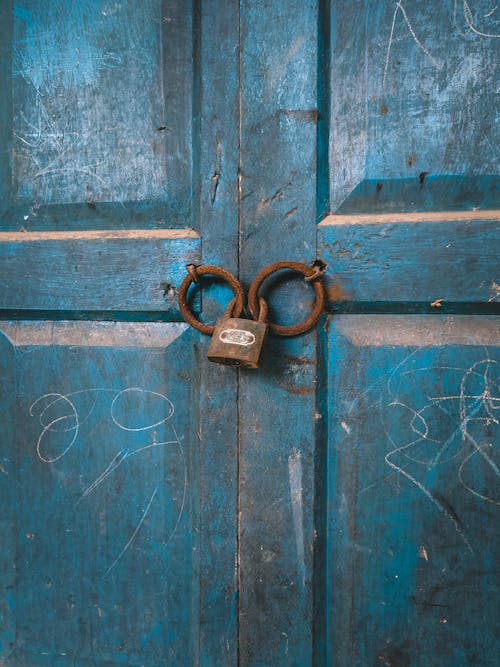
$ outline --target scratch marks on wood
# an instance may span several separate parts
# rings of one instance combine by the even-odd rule
[[[499,284],[494,281],[493,281],[490,288],[490,296],[488,300],[490,302],[495,302],[499,300],[500,300],[500,284]]]
[[[454,477],[465,491],[481,501],[500,507],[500,468],[497,462],[499,440],[500,381],[498,377],[498,362],[485,350],[484,356],[467,367],[441,364],[431,365],[419,363],[421,350],[417,347],[382,380],[376,382],[351,403],[348,411],[340,423],[346,439],[352,431],[346,427],[359,419],[359,404],[363,405],[363,420],[374,418],[380,426],[390,448],[384,456],[385,463],[399,478],[403,478],[419,491],[453,527],[472,555],[474,550],[458,510],[453,506],[457,501],[457,495],[451,503],[439,481],[445,469],[449,485]],[[425,388],[426,376],[431,379],[433,387],[443,387],[442,392]],[[429,555],[421,549],[419,555],[427,561]]]
[[[409,19],[403,3],[399,0],[395,4],[386,54],[382,84],[382,88],[384,88],[386,80],[390,59],[391,50],[394,39],[394,31],[398,12],[400,12],[405,22],[410,35],[414,41],[432,63],[436,69],[441,68],[440,64],[423,44],[418,37]]]
[[[124,547],[120,553],[106,571],[103,576],[106,577],[109,573],[116,565],[125,553],[132,543],[140,529],[149,511],[158,490],[158,487],[156,487],[140,519],[129,540]]]
[[[288,458],[289,480],[292,514],[295,537],[298,564],[300,579],[304,587],[305,583],[305,565],[304,542],[303,519],[303,475],[301,453],[296,448]]]
[[[418,550],[418,556],[427,562],[429,561],[429,555],[425,545],[421,544]]]
[[[284,219],[287,219],[291,217],[295,214],[298,209],[298,207],[296,206],[291,209],[285,214]]]
[[[398,0],[395,4],[390,30],[386,53],[382,83],[382,88],[386,87],[385,86],[389,65],[392,46],[395,40],[394,34],[398,13],[400,13],[406,25],[408,32],[417,46],[427,57],[436,69],[441,69],[442,65],[432,54],[417,35],[413,26],[409,18],[405,7],[402,1]],[[500,34],[491,32],[484,32],[476,27],[470,6],[467,0],[462,0],[463,17],[467,26],[471,32],[481,37],[488,38],[499,38]],[[484,18],[492,18],[497,9],[497,5],[484,15]],[[455,0],[454,9],[454,17],[456,17],[457,5],[458,0]]]
[[[167,547],[176,532],[184,512],[187,490],[187,464],[182,443],[173,425],[169,424],[173,438],[159,440],[158,435],[173,418],[175,411],[174,405],[167,396],[162,393],[137,387],[130,387],[118,391],[110,388],[89,388],[68,393],[50,392],[42,395],[33,402],[29,410],[30,417],[37,417],[42,429],[35,445],[38,458],[44,463],[51,465],[65,459],[67,467],[75,465],[78,458],[70,456],[77,445],[81,449],[86,444],[95,457],[96,432],[107,433],[110,426],[130,435],[132,445],[122,447],[113,455],[100,474],[86,485],[75,505],[75,510],[124,465],[129,460],[142,457],[148,452],[172,447],[177,450],[182,473],[182,491],[180,495],[174,492],[172,503],[180,506],[173,518],[173,527],[163,541],[163,546]],[[130,538],[104,574],[105,577],[120,561],[135,539],[149,512],[160,487],[157,483]],[[90,420],[86,440],[82,435],[82,426]],[[80,452],[80,456],[86,456],[86,452]],[[112,438],[113,443],[121,441]]]
[[[48,204],[105,201],[130,201],[164,199],[166,194],[186,193],[186,180],[189,176],[191,147],[189,102],[192,83],[189,73],[191,31],[187,17],[177,21],[175,34],[162,18],[162,4],[154,0],[144,0],[140,3],[111,3],[101,11],[96,11],[95,2],[47,3],[42,0],[33,0],[26,9],[17,5],[14,9],[13,54],[13,85],[14,133],[13,170],[15,193],[18,197]],[[177,18],[186,13],[180,7],[174,10]],[[163,95],[164,86],[176,95]]]
[[[496,33],[487,33],[477,29],[474,24],[474,20],[470,6],[467,0],[462,0],[463,15],[466,23],[471,32],[481,37],[490,38],[496,38],[500,37],[500,34]],[[496,6],[484,15],[485,18],[489,18],[493,16],[498,6]]]

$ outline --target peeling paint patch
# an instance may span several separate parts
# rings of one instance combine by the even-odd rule
[[[420,545],[418,552],[418,556],[428,562],[429,559],[428,552],[425,546],[424,545]]]

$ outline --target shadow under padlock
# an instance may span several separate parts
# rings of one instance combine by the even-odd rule
[[[207,358],[213,362],[226,365],[251,369],[258,369],[263,344],[268,330],[268,326],[265,321],[267,317],[267,305],[264,299],[260,297],[259,301],[260,307],[258,321],[254,320],[231,317],[235,306],[235,298],[230,302],[223,318],[217,321],[207,353]]]

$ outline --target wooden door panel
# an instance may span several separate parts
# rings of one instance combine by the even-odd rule
[[[65,3],[30,0],[25,2],[2,2],[2,59],[1,144],[5,154],[2,178],[2,198],[3,228],[18,229],[21,224],[28,229],[108,228],[120,220],[120,228],[183,226],[192,219],[192,170],[194,147],[192,134],[193,98],[193,39],[192,8],[183,3],[155,0],[138,3],[108,1]]]
[[[195,387],[192,335],[185,324],[45,322],[29,323],[2,323],[2,422],[10,425],[2,437],[1,476],[3,517],[2,570],[7,596],[3,597],[2,664],[15,666],[35,665],[194,664],[198,657],[200,582],[199,480],[204,476],[199,467],[192,409]]]
[[[323,53],[328,63],[323,84],[331,89],[325,112],[331,120],[329,139],[330,210],[346,213],[363,213],[493,208],[498,206],[498,125],[495,121],[496,71],[500,30],[500,15],[487,1],[436,3],[414,2],[367,3],[361,0],[330,3],[330,35]]]
[[[327,470],[321,498],[326,512],[322,568],[318,596],[324,595],[327,665],[363,665],[374,664],[429,665],[496,664],[499,646],[496,625],[499,595],[497,530],[499,503],[498,411],[500,406],[499,317],[447,316],[345,315],[332,318],[323,340],[326,370],[323,414],[324,460]]]

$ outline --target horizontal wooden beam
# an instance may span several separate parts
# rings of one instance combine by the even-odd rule
[[[465,212],[417,213],[372,215],[330,215],[319,224],[318,233],[319,256],[327,265],[328,294],[330,302],[397,303],[408,302],[434,304],[435,310],[445,303],[492,303],[500,301],[500,211],[471,211]]]
[[[97,231],[71,232],[24,232],[0,233],[0,310],[68,311],[124,311],[141,312],[154,311],[178,319],[176,291],[186,272],[186,264],[200,261],[201,240],[193,230],[157,230]]]

